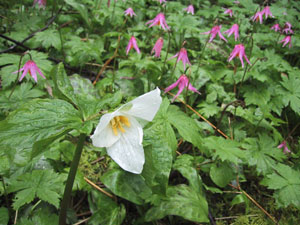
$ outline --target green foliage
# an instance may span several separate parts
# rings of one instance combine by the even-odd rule
[[[97,192],[93,191],[91,196],[89,199],[89,203],[93,214],[91,218],[89,220],[89,224],[96,225],[100,224],[107,225],[118,225],[122,224],[126,214],[126,212],[125,208],[123,204],[119,205],[110,198],[99,192]]]
[[[274,171],[271,173],[267,175],[261,183],[262,184],[266,186],[270,189],[275,190],[274,195],[275,200],[276,198],[277,207],[286,207],[290,205],[291,204],[295,206],[299,209],[300,209],[300,173],[298,170],[295,170],[286,165],[278,163],[275,168],[274,166]]]
[[[145,199],[147,199],[151,196],[152,192],[150,188],[146,185],[144,178],[140,175],[133,174],[126,172],[122,170],[115,169],[109,171],[102,176],[101,180],[105,185],[107,187],[116,195],[126,199],[136,204],[140,205],[144,203]]]
[[[167,1],[162,4],[156,0],[144,0],[122,1],[78,0],[48,1],[45,7],[34,5],[32,0],[20,1],[13,0],[1,2],[0,13],[0,181],[0,224],[12,224],[18,209],[17,224],[23,225],[44,224],[57,224],[64,182],[71,169],[79,134],[85,135],[84,145],[72,190],[72,202],[68,210],[68,224],[82,223],[88,219],[88,224],[175,224],[208,223],[209,210],[213,217],[238,216],[235,220],[217,221],[218,224],[269,224],[263,214],[252,210],[255,206],[244,194],[232,189],[231,184],[245,191],[281,224],[300,224],[299,218],[300,205],[299,154],[300,70],[299,2],[285,0],[268,2],[273,16],[268,18],[264,14],[262,23],[251,19],[255,13],[264,9],[266,3],[250,0],[236,2],[229,0],[205,1]],[[113,111],[133,98],[159,87],[162,91],[176,81],[184,73],[189,79],[188,83],[203,94],[198,95],[179,84],[178,88],[183,90],[180,96],[189,106],[178,101],[170,102],[170,97],[162,93],[163,101],[154,119],[147,122],[140,120],[145,162],[141,175],[123,171],[107,154],[104,148],[95,147],[90,138],[103,115]],[[239,25],[239,41],[226,35],[227,43],[218,37],[208,43],[211,34],[202,34],[221,24],[221,34],[235,23]],[[20,83],[17,71],[29,60],[33,60],[46,77],[35,82],[29,72]],[[243,44],[251,65],[240,66],[241,52],[229,63],[228,59],[236,44]],[[279,43],[286,35],[282,31],[287,22],[291,23],[293,32],[291,49]],[[146,23],[160,12],[164,13],[166,22],[171,29],[167,31],[160,27],[162,21],[151,27]],[[186,49],[189,63],[184,67],[179,58],[168,60],[182,48]],[[132,35],[136,38],[141,54],[136,53],[134,48],[126,55],[126,47]],[[160,36],[164,41],[160,57],[154,57],[153,46]],[[114,194],[113,199],[94,190],[96,185]],[[193,4],[195,11],[193,15],[184,11],[188,4]],[[136,15],[131,18],[123,13],[130,6]],[[285,142],[291,153],[285,153],[277,145]],[[281,26],[281,34],[270,29],[276,22]],[[223,13],[225,9],[233,9],[233,17]],[[84,178],[90,179],[95,185],[90,186]],[[222,138],[220,131],[227,135],[228,139]],[[108,120],[107,131],[112,124]],[[177,87],[172,90],[175,95]]]
[[[56,173],[51,170],[35,170],[31,173],[25,173],[13,180],[8,190],[10,192],[17,192],[14,201],[13,206],[15,210],[19,209],[22,206],[33,201],[36,197],[53,205],[58,208],[59,204],[59,199],[63,189],[63,183],[65,176],[60,175]]]

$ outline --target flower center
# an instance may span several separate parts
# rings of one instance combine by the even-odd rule
[[[130,127],[131,125],[127,117],[123,116],[117,116],[113,118],[110,122],[110,124],[113,130],[114,135],[118,136],[118,130],[120,130],[123,134],[125,131],[124,126]]]

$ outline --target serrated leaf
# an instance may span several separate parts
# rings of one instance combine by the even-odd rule
[[[30,203],[36,197],[53,205],[58,208],[59,204],[59,198],[64,186],[63,187],[64,176],[55,173],[51,170],[35,170],[31,173],[25,173],[13,180],[11,184],[8,189],[8,193],[17,192],[13,205],[15,210],[19,209],[22,206],[27,203]]]
[[[218,157],[223,161],[228,161],[237,164],[247,157],[245,151],[243,151],[239,148],[240,146],[238,142],[220,137],[210,136],[212,137],[205,138],[203,141],[203,145],[209,149],[212,153],[214,157],[214,158]]]
[[[282,82],[280,82],[281,84],[285,89],[285,91],[284,91],[280,89],[279,90],[284,97],[283,100],[285,104],[286,105],[290,104],[291,107],[293,111],[299,114],[300,114],[300,90],[299,88],[300,84],[300,80],[296,75],[296,73],[291,73],[290,72],[289,77],[285,76],[282,76]]]
[[[89,219],[88,224],[96,225],[100,224],[105,225],[121,225],[125,217],[126,212],[125,208],[123,204],[118,205],[117,203],[110,198],[100,192],[92,191],[92,195],[88,198],[89,202],[90,208],[92,212],[92,217]]]
[[[30,83],[22,83],[21,85],[16,87],[13,93],[9,99],[9,95],[10,95],[12,90],[2,91],[0,95],[0,109],[10,110],[9,111],[17,109],[19,106],[32,99],[40,97],[46,94],[42,91],[36,88],[32,88],[33,85]]]
[[[79,129],[82,125],[82,121],[79,112],[70,104],[62,100],[54,99],[36,99],[25,104],[20,108],[12,113],[4,120],[0,122],[0,146],[5,148],[14,149],[27,149],[32,147],[35,142],[52,136],[69,129]]]
[[[38,32],[35,36],[35,39],[42,44],[42,46],[46,48],[47,50],[49,47],[53,47],[57,49],[58,50],[60,50],[61,46],[61,41],[59,35],[59,34],[56,30],[52,29],[48,29],[42,32]]]
[[[134,174],[127,172],[126,172],[122,170],[114,169],[105,173],[101,178],[101,180],[106,187],[108,188],[116,195],[126,199],[136,204],[140,205],[144,203],[145,203],[144,200],[150,198],[150,197],[152,193],[151,189],[146,185],[144,178],[140,175]]]
[[[259,173],[265,174],[271,171],[276,165],[277,161],[281,162],[286,157],[283,153],[283,152],[278,149],[273,139],[267,135],[265,134],[259,134],[259,136],[258,140],[253,138],[247,138],[243,144],[243,148],[247,149],[248,156],[248,160],[247,161],[249,165],[254,166],[255,166],[258,173],[261,174]]]
[[[261,183],[262,184],[266,186],[270,189],[276,190],[274,194],[274,197],[279,207],[286,207],[292,204],[293,205],[300,209],[300,172],[297,170],[295,170],[286,165],[282,164],[277,164],[274,168],[275,172],[266,176]]]
[[[186,185],[180,185],[176,186],[167,188],[167,197],[161,201],[159,205],[151,208],[147,211],[145,216],[145,220],[149,222],[150,221],[161,219],[168,215],[174,215],[179,216],[191,221],[198,222],[209,222],[208,217],[208,206],[206,200],[202,195],[197,192],[192,188]]]

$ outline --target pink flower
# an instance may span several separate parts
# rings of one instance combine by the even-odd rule
[[[239,1],[233,1],[233,3],[237,4],[241,4],[240,3]]]
[[[202,33],[203,34],[211,34],[211,36],[209,40],[209,42],[212,42],[213,40],[216,36],[218,34],[220,39],[223,39],[226,43],[227,41],[221,33],[220,31],[222,26],[221,25],[219,26],[214,26],[210,31]]]
[[[291,33],[289,34],[293,34],[294,33],[292,29],[291,30],[292,26],[291,23],[287,22],[286,21],[285,26],[283,30],[283,33],[287,34]]]
[[[130,15],[130,17],[136,16],[136,15],[133,10],[132,8],[128,8],[128,9],[124,11],[125,16]]]
[[[284,148],[283,153],[286,153],[284,154],[289,153],[291,152],[288,148],[286,142],[287,141],[284,141],[279,145],[276,147],[280,149],[283,148]]]
[[[238,24],[234,24],[231,28],[223,32],[224,34],[228,34],[228,37],[232,36],[230,35],[234,33],[235,39],[236,42],[239,37],[239,28]]]
[[[34,1],[33,5],[38,4],[39,6],[39,8],[45,8],[46,6],[46,0],[34,0]]]
[[[188,13],[192,13],[190,14],[194,15],[194,9],[193,5],[190,5],[186,8],[184,8],[184,12],[185,11]]]
[[[260,12],[263,12],[261,13],[265,15],[265,19],[266,19],[270,16],[271,17],[273,17],[272,12],[271,14],[270,8],[271,7],[267,6]]]
[[[276,32],[281,30],[280,25],[278,24],[276,24],[272,26],[271,29],[272,30],[274,30]]]
[[[238,56],[239,56],[242,66],[243,69],[244,66],[243,57],[251,66],[251,64],[247,57],[245,53],[245,46],[244,48],[243,44],[238,44],[237,46],[236,44],[228,59],[228,63],[229,62],[234,58]]]
[[[160,3],[161,4],[164,2],[166,2],[166,0],[158,0]]]
[[[170,58],[168,60],[172,59],[176,57],[177,57],[177,59],[176,63],[177,63],[181,60],[183,64],[184,68],[184,71],[186,67],[186,63],[190,65],[192,64],[189,61],[187,54],[187,52],[185,48],[181,48],[180,51],[181,52],[179,52]]]
[[[252,20],[258,22],[259,20],[261,25],[263,21],[263,12],[261,11],[257,12],[252,18]]]
[[[164,30],[168,30],[170,29],[167,24],[165,20],[165,17],[163,13],[159,13],[154,19],[147,22],[146,25],[150,23],[151,23],[149,27],[155,26],[156,25],[160,25]]]
[[[232,9],[226,9],[224,13],[225,14],[229,14],[230,17],[234,16],[233,15],[233,13]]]
[[[136,40],[134,36],[132,36],[129,41],[126,49],[126,54],[127,56],[129,52],[133,47],[137,52],[139,55],[140,53],[140,51],[137,44]]]
[[[158,58],[160,57],[161,50],[163,46],[163,38],[160,37],[156,42],[151,52],[151,55],[154,51],[155,53],[155,55],[154,56]]]
[[[291,36],[286,36],[284,39],[279,42],[280,43],[284,42],[283,46],[281,47],[285,47],[285,44],[286,46],[289,42],[289,48],[293,47],[292,46],[291,40]]]
[[[188,77],[184,74],[182,74],[178,80],[174,83],[167,87],[164,92],[166,93],[167,92],[173,89],[177,86],[178,86],[178,90],[179,89],[177,93],[172,100],[172,102],[177,98],[184,89],[186,86],[188,89],[188,90],[192,91],[201,95],[201,93],[194,87],[189,83],[189,81]]]
[[[31,60],[28,60],[20,70],[13,72],[16,73],[20,72],[24,71],[23,72],[19,80],[20,81],[24,78],[28,71],[31,76],[32,76],[36,83],[37,81],[37,72],[45,79],[46,79],[42,72],[41,71],[37,66],[35,62]]]

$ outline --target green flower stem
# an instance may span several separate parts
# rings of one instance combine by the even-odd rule
[[[210,33],[207,37],[205,44],[201,51],[200,55],[198,59],[198,63],[196,71],[196,73],[197,75],[200,67],[200,65],[201,59],[204,52],[208,43],[210,37]]]
[[[162,72],[162,74],[158,79],[160,82],[160,86],[161,84],[162,79],[161,79],[164,74],[165,74],[166,70],[166,63],[170,49],[171,35],[169,30],[168,32],[168,44],[167,51],[164,61]]]
[[[66,224],[66,220],[67,210],[69,204],[72,191],[72,189],[75,177],[78,167],[85,139],[86,135],[84,134],[80,134],[78,142],[74,155],[71,165],[71,167],[68,175],[67,182],[65,187],[63,199],[62,199],[60,212],[59,219],[59,225],[64,225]]]

